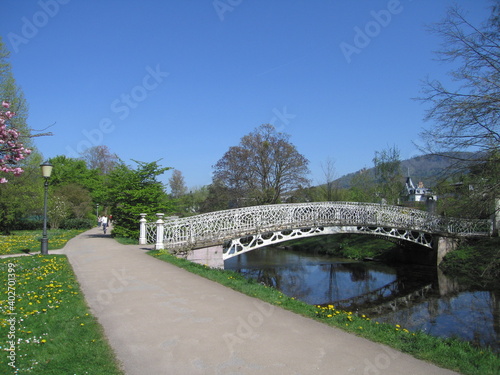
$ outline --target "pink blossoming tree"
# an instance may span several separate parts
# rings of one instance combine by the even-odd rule
[[[10,119],[15,116],[14,112],[8,110],[11,104],[2,100],[2,107],[0,110],[0,172],[11,173],[16,176],[18,176],[23,173],[23,169],[18,166],[19,161],[24,159],[32,153],[31,149],[26,149],[20,139],[20,132],[10,125]],[[8,181],[5,177],[0,178],[0,183],[7,183]]]

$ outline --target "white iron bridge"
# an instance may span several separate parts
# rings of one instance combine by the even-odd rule
[[[224,260],[261,247],[305,237],[342,233],[361,233],[387,237],[398,240],[412,242],[432,249],[434,236],[457,237],[490,236],[493,230],[492,220],[478,220],[451,218],[435,215],[416,209],[391,205],[351,202],[317,202],[311,203],[265,205],[240,208],[207,213],[183,218],[163,219],[163,214],[157,214],[158,220],[148,223],[142,213],[140,244],[153,243],[156,249],[167,249],[173,252],[179,252],[219,245],[223,245],[223,256]]]

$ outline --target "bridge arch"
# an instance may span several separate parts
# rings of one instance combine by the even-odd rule
[[[354,226],[321,226],[317,227],[285,229],[272,232],[258,233],[236,238],[226,241],[223,247],[223,259],[225,260],[252,250],[279,243],[308,237],[346,233],[365,234],[394,239],[401,241],[406,241],[420,245],[429,248],[433,249],[433,236],[428,233],[404,229],[391,228],[376,226]]]

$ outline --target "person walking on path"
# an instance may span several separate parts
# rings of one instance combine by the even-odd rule
[[[101,221],[104,234],[106,234],[107,229],[108,225],[108,218],[104,215],[103,217],[102,215]]]

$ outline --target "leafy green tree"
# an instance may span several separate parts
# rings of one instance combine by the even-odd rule
[[[70,216],[71,212],[71,207],[68,201],[64,197],[57,195],[53,195],[48,203],[48,213],[47,211],[48,221],[51,229],[58,229],[62,221]]]
[[[211,212],[232,208],[235,206],[231,206],[231,202],[235,201],[236,198],[231,190],[220,180],[214,179],[212,183],[207,188],[207,194],[206,199],[201,203],[200,210],[202,213]]]
[[[48,160],[54,166],[51,177],[51,185],[55,186],[59,186],[72,183],[76,183],[87,188],[91,187],[94,183],[94,180],[99,180],[97,170],[90,170],[87,166],[84,160],[68,157],[64,155],[59,155]]]
[[[89,169],[85,161],[81,159],[70,158],[63,155],[59,155],[50,159],[49,160],[54,167],[51,178],[51,186],[58,187],[70,184],[78,184],[89,192],[94,204],[98,204],[102,207],[106,207],[108,204],[107,177],[101,173],[100,169]]]
[[[192,194],[190,195],[187,194],[187,188],[185,184],[184,178],[181,171],[177,170],[173,170],[172,176],[169,179],[168,184],[170,188],[170,193],[169,195],[175,207],[175,211],[176,215],[183,216],[190,214],[192,214],[192,209],[193,201]]]
[[[208,186],[201,186],[203,187],[196,188],[189,192],[186,196],[188,200],[187,205],[189,214],[197,214],[201,212],[201,208],[203,203],[208,198],[209,190]]]
[[[374,178],[366,168],[361,170],[352,177],[351,182],[351,186],[348,191],[348,201],[361,202],[374,202],[376,198],[374,191]]]
[[[163,213],[167,214],[173,212],[174,208],[165,191],[165,186],[157,178],[171,168],[167,167],[160,167],[156,161],[150,163],[135,161],[138,168],[134,169],[124,164],[120,164],[113,169],[109,176],[109,191],[110,213],[113,218],[113,235],[120,237],[139,238],[139,226],[138,224],[141,212],[148,214],[150,220],[153,218],[155,213]]]
[[[169,184],[172,198],[176,199],[181,197],[187,193],[187,188],[185,184],[184,178],[181,171],[177,170],[174,170],[172,175],[170,179],[169,180]]]
[[[0,232],[4,234],[9,234],[14,228],[19,227],[20,222],[41,216],[43,212],[43,179],[41,176],[39,164],[43,161],[41,155],[37,153],[33,153],[30,157],[23,161],[22,165],[24,173],[16,177],[9,180],[8,184],[0,184]]]
[[[92,202],[92,198],[88,190],[82,186],[76,183],[71,183],[59,186],[55,190],[54,188],[53,196],[59,198],[67,203],[70,212],[73,217],[78,219],[82,219],[87,217],[93,208]]]
[[[204,204],[208,197],[208,186],[205,187],[197,188],[183,195],[179,198],[170,200],[172,204],[175,208],[175,215],[182,217],[195,215],[200,213],[202,209],[202,205]]]

